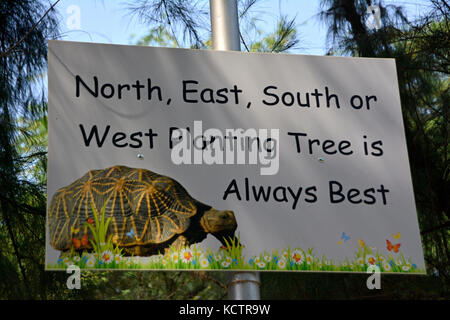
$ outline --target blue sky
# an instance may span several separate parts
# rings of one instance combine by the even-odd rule
[[[127,1],[121,0],[61,0],[56,6],[61,18],[61,36],[62,40],[120,44],[134,44],[139,37],[146,34],[150,28],[131,16],[127,8]],[[299,49],[292,51],[295,53],[321,55],[325,54],[326,29],[315,16],[319,11],[319,0],[261,0],[255,8],[260,15],[259,18],[265,22],[258,25],[263,32],[270,32],[274,28],[278,15],[296,16],[297,28],[300,40]],[[410,16],[414,16],[427,9],[427,1],[417,0],[404,0],[400,1],[390,0],[385,0],[384,4],[392,4],[404,6]],[[69,8],[75,4],[80,10],[80,29],[69,29],[67,23],[73,13]],[[130,35],[136,35],[133,40]]]
[[[144,35],[150,28],[141,23],[137,19],[132,17],[126,9],[126,2],[119,0],[95,0],[61,0],[56,6],[61,18],[62,40],[108,43],[121,44],[134,44],[136,37]],[[298,29],[301,41],[299,53],[321,55],[325,53],[325,29],[314,16],[319,11],[319,1],[295,0],[262,0],[255,8],[260,15],[260,19],[265,22],[258,26],[265,32],[270,32],[274,28],[277,18],[281,14],[292,17],[296,15]],[[70,8],[73,4],[80,8],[80,29],[70,30],[67,26],[67,20],[71,15]],[[131,34],[135,34],[135,39],[131,39]]]

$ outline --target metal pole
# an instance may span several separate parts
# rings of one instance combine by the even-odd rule
[[[237,5],[237,0],[210,0],[210,11],[212,34],[213,50],[227,50],[240,51],[240,44],[239,29]]]
[[[237,0],[210,0],[210,10],[213,50],[223,50],[240,51],[240,40],[237,5]],[[228,275],[228,299],[233,300],[260,300],[260,277],[258,272],[233,272]]]

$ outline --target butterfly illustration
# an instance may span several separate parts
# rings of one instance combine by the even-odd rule
[[[358,242],[361,248],[365,246],[365,242],[363,240],[359,239],[358,238]]]
[[[351,237],[345,234],[347,233],[343,232],[342,233],[341,239],[345,242],[351,239]]]
[[[74,245],[76,249],[79,249],[81,245],[81,243],[80,239],[72,238],[73,245]]]
[[[386,239],[387,247],[388,251],[395,251],[393,252],[398,253],[399,251],[399,249],[401,245],[400,243],[393,245],[390,241]]]
[[[88,244],[88,235],[89,234],[85,233],[82,238],[81,241],[81,246],[82,244],[85,248]]]
[[[401,233],[399,232],[396,234],[392,234],[393,238],[396,239],[400,239],[401,237]]]
[[[132,227],[130,231],[126,233],[127,236],[131,238],[134,238],[135,234],[134,230]]]

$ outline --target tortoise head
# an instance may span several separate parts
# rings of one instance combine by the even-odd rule
[[[237,224],[233,211],[226,210],[222,211],[211,208],[205,212],[203,216],[200,221],[201,226],[206,233],[210,233],[216,237],[222,244],[222,245],[226,246],[225,240],[229,241],[229,239],[234,237]]]

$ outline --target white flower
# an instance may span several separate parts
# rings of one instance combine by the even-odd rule
[[[72,264],[69,258],[67,257],[66,256],[63,260],[63,263],[67,266],[71,265]]]
[[[192,262],[194,255],[193,257],[193,252],[189,249],[186,248],[181,251],[181,258],[184,263],[187,263]]]
[[[271,260],[271,256],[270,255],[266,255],[265,254],[264,259],[266,262],[270,262]]]
[[[174,263],[178,263],[179,257],[178,251],[177,253],[176,251],[172,253],[171,258]]]
[[[88,259],[86,263],[86,266],[90,268],[93,268],[95,265],[96,260],[94,259]]]
[[[304,256],[302,252],[299,250],[294,250],[292,254],[292,259],[295,263],[296,264],[302,264],[304,260]]]
[[[222,259],[224,255],[223,256],[223,251],[218,251],[215,255],[215,260],[219,261],[222,260]]]
[[[278,268],[283,269],[286,267],[286,260],[284,259],[280,259],[277,263]]]
[[[200,262],[200,266],[203,268],[207,268],[209,265],[209,263],[207,259],[201,259]]]
[[[77,255],[76,255],[72,257],[73,261],[75,262],[79,262],[80,261],[80,257]]]
[[[267,265],[265,263],[261,261],[262,262],[260,262],[256,264],[260,269],[261,267],[261,269],[265,267]]]
[[[151,256],[151,261],[156,263],[157,262],[161,261],[163,257],[163,255],[159,254],[160,255],[155,255]]]
[[[113,260],[113,255],[111,251],[107,250],[105,251],[101,254],[101,259],[103,263],[108,264],[112,262]]]
[[[307,254],[306,257],[306,261],[309,266],[312,262],[313,264],[313,257],[311,255]]]
[[[85,256],[86,259],[92,259],[96,260],[98,256],[98,254],[88,253],[86,253]]]
[[[409,271],[412,267],[411,263],[406,261],[404,266],[402,268],[403,271]]]
[[[230,264],[229,262],[225,261],[224,260],[221,264],[223,268],[228,268]]]
[[[391,267],[389,263],[384,263],[383,265],[383,269],[386,271],[390,271],[391,269]]]
[[[119,264],[122,260],[121,256],[119,255],[115,255],[114,260],[116,264]]]

